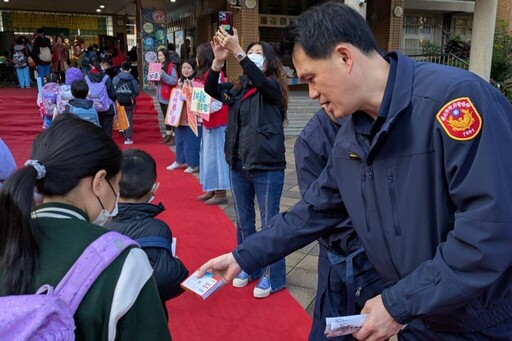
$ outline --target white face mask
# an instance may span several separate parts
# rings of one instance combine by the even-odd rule
[[[151,203],[154,200],[155,196],[156,195],[154,195],[156,191],[159,186],[159,183],[154,183],[154,185],[152,187],[151,191],[151,195],[148,200],[147,203]]]
[[[255,53],[251,53],[253,54],[249,54],[248,57],[261,71],[265,71],[264,62],[265,64],[265,58],[263,55]]]
[[[91,223],[101,226],[103,226],[110,222],[114,216],[115,217],[118,213],[118,207],[119,193],[114,191],[113,187],[109,184],[110,186],[114,192],[116,196],[115,205],[113,211],[111,212],[105,209],[99,197],[97,197],[99,202],[102,207],[102,211],[101,209],[99,216]]]

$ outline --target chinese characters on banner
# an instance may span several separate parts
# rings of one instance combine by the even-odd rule
[[[190,84],[189,82],[186,82],[182,89],[182,95],[186,100],[187,104],[187,119],[189,127],[190,127],[196,136],[198,136],[198,132],[197,117],[196,112],[192,111],[191,104],[192,104],[193,88]]]
[[[149,63],[148,69],[148,73],[147,80],[150,81],[160,81],[160,75],[162,68],[162,64],[160,63]]]
[[[183,106],[182,92],[180,89],[174,88],[171,93],[167,110],[165,118],[165,124],[177,127],[179,124]]]
[[[210,110],[211,102],[211,98],[204,90],[204,86],[198,82],[194,82],[193,87],[192,97],[191,110],[201,116],[202,119],[209,121]]]

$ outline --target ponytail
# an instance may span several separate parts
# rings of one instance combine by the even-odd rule
[[[5,294],[21,294],[26,292],[38,265],[38,257],[39,249],[37,241],[36,229],[30,215],[33,208],[34,198],[34,191],[37,181],[38,173],[34,167],[26,166],[13,173],[4,183],[0,192],[0,234],[0,267],[3,273],[1,287],[5,289]]]

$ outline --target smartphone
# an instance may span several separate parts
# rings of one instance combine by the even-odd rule
[[[228,34],[233,35],[233,13],[229,11],[219,11],[218,16],[218,28],[222,27]]]

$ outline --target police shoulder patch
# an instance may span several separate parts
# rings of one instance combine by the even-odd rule
[[[478,135],[482,127],[482,119],[472,102],[468,97],[461,97],[453,100],[444,105],[442,109],[437,113],[436,117],[439,122],[445,131],[452,139],[464,141],[465,140],[470,140]]]

